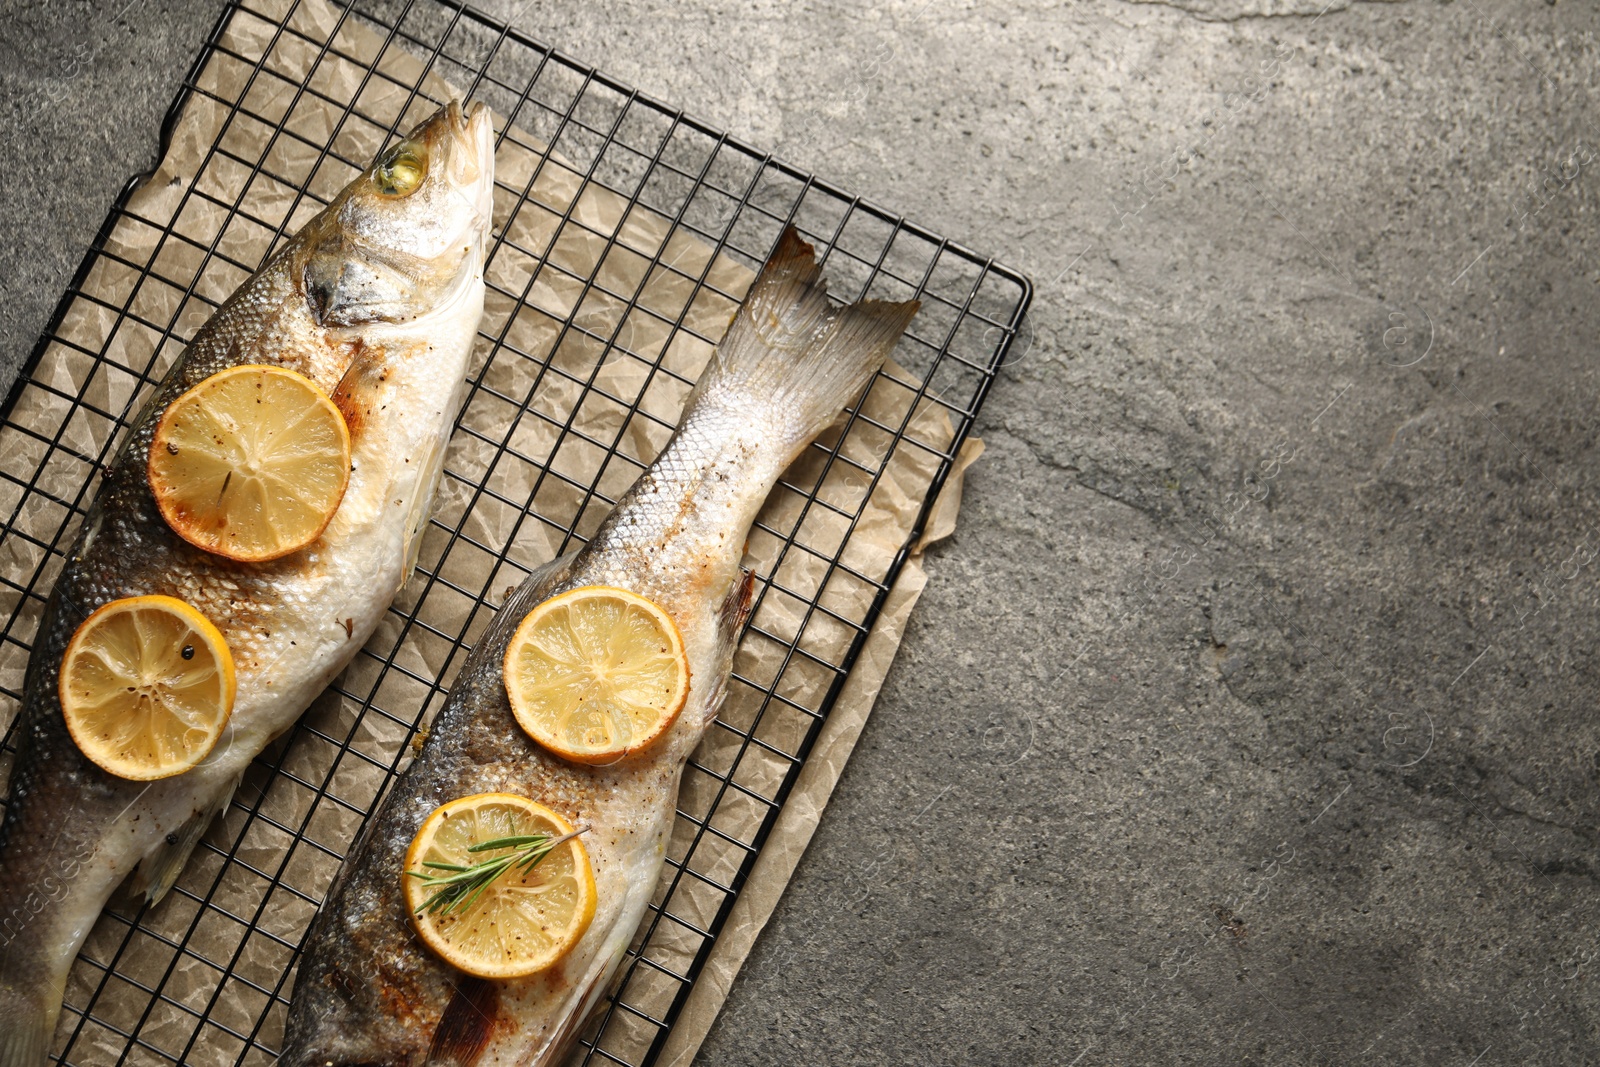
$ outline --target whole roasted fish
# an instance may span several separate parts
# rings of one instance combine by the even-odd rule
[[[586,547],[533,573],[508,599],[464,666],[418,759],[398,782],[345,863],[314,924],[298,975],[280,1064],[290,1067],[554,1064],[570,1048],[592,1008],[602,1000],[657,884],[673,819],[682,767],[720,705],[752,587],[739,568],[748,530],[780,473],[872,379],[919,306],[868,301],[841,308],[829,302],[810,248],[790,229],[759,277],[691,397],[676,432],[660,456],[623,497]],[[597,886],[597,908],[587,931],[563,963],[535,977],[494,982],[466,976],[437,958],[413,936],[402,894],[402,865],[409,842],[431,810],[455,798],[488,790],[525,795],[592,829],[584,836]],[[549,754],[518,728],[503,684],[502,657],[515,628],[528,611],[553,594],[584,585],[618,586],[652,600],[670,615],[683,636],[692,680],[686,706],[660,741],[610,766],[579,765]]]
[[[409,572],[457,409],[484,298],[483,263],[492,205],[493,139],[490,114],[480,106],[467,115],[452,102],[385,154],[296,235],[201,328],[133,428],[101,485],[45,610],[26,676],[19,749],[0,838],[0,1067],[40,1067],[55,1026],[71,963],[113,889],[137,868],[133,884],[154,902],[171,886],[212,815],[225,808],[248,762],[302,713],[367,640]],[[352,470],[343,501],[321,537],[309,547],[269,563],[241,563],[194,548],[169,530],[152,497],[145,466],[156,421],[174,397],[216,372],[240,364],[273,364],[301,372],[334,397],[352,437]],[[178,776],[145,783],[115,778],[83,757],[67,733],[56,691],[62,655],[75,630],[93,610],[112,599],[160,593],[188,601],[222,631],[236,664],[237,696],[225,734],[201,765]]]

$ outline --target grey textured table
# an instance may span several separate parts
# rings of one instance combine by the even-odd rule
[[[1591,95],[1600,13],[1580,2],[1221,0],[1060,4],[900,0],[881,6],[488,0],[483,6],[570,53],[1034,275],[1032,342],[1005,370],[979,422],[990,451],[971,473],[960,531],[932,555],[930,584],[890,680],[811,849],[703,1052],[708,1064],[878,1063],[1151,1064],[1582,1064],[1600,1059],[1597,894],[1600,505],[1594,499],[1600,118]],[[0,6],[0,116],[7,159],[0,173],[0,348],[9,374],[30,347],[123,179],[152,162],[159,119],[218,7],[214,1],[99,0]]]

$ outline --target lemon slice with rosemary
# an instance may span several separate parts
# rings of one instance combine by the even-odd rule
[[[330,398],[309,379],[285,368],[248,364],[217,372],[171,402],[156,427],[148,459],[149,480],[159,511],[176,534],[201,549],[236,560],[256,562],[273,560],[308,546],[320,536],[338,508],[349,480],[351,447],[346,420]]]
[[[236,691],[234,662],[221,632],[186,602],[168,596],[148,595],[110,601],[89,616],[76,630],[62,659],[58,693],[68,732],[85,756],[110,773],[126,779],[149,780],[178,775],[200,763],[216,745],[231,713]]]
[[[530,976],[556,964],[579,942],[595,914],[596,890],[590,860],[577,831],[559,814],[525,797],[504,793],[486,793],[459,798],[436,809],[424,820],[405,857],[404,892],[413,925],[422,941],[453,966],[478,977],[500,979]]]
[[[669,615],[652,601],[626,590],[603,586],[585,586],[562,593],[538,605],[522,620],[506,649],[502,672],[513,713],[524,730],[543,747],[567,759],[590,764],[609,764],[652,743],[666,731],[685,704],[689,687],[689,669],[681,635]]]

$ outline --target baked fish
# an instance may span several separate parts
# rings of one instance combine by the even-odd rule
[[[226,806],[249,761],[294,722],[366,642],[410,571],[459,403],[484,300],[483,265],[492,212],[493,136],[489,111],[452,103],[423,123],[346,188],[230,297],[196,335],[136,422],[105,476],[44,612],[26,675],[17,756],[0,844],[0,1067],[38,1067],[45,1062],[71,964],[113,890],[132,873],[134,889],[156,902],[170,888],[209,821]],[[351,433],[352,467],[343,499],[321,537],[306,548],[268,563],[243,563],[195,548],[172,532],[157,508],[146,471],[155,423],[176,396],[221,370],[244,364],[274,365],[300,372],[333,397]],[[224,734],[203,762],[183,774],[148,782],[114,777],[84,757],[65,728],[57,687],[64,649],[85,617],[109,600],[147,594],[175,596],[197,609],[223,633],[234,659],[238,692]]]
[[[780,474],[874,377],[919,306],[868,300],[842,308],[830,301],[810,247],[790,228],[759,276],[690,398],[674,436],[582,549],[531,574],[504,604],[464,665],[415,763],[400,778],[347,858],[312,926],[295,987],[280,1064],[289,1067],[554,1065],[571,1049],[592,1009],[603,1000],[659,880],[683,767],[721,703],[737,641],[750,608],[751,577],[740,565],[749,528]],[[529,797],[582,825],[598,893],[594,918],[565,960],[534,977],[494,981],[468,976],[442,961],[414,936],[403,897],[402,870],[408,845],[431,811],[456,797],[498,791]],[[647,598],[669,614],[682,636],[691,682],[683,710],[657,742],[606,767],[569,762],[542,749],[516,724],[504,684],[501,661],[517,625],[531,609],[555,594],[589,584],[617,587]]]

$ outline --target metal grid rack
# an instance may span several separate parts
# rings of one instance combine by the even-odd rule
[[[905,394],[898,422],[853,410],[837,440],[818,445],[777,490],[792,506],[757,525],[772,564],[761,573],[762,606],[744,639],[778,669],[736,674],[727,710],[691,763],[662,885],[624,966],[615,997],[586,1031],[582,1062],[652,1063],[745,881],[1018,329],[1032,292],[1025,277],[715,130],[452,0],[360,1],[313,18],[322,0],[233,0],[218,21],[162,126],[165,151],[187,106],[209,108],[224,130],[251,128],[259,150],[244,155],[223,136],[204,148],[201,178],[172,193],[169,213],[152,220],[134,207],[144,175],[125,187],[7,399],[0,435],[0,693],[13,713],[38,615],[106,464],[149,390],[208,313],[401,127],[443,101],[442,78],[498,113],[496,240],[491,251],[489,308],[419,571],[354,664],[288,736],[262,754],[168,899],[152,910],[115,896],[75,966],[55,1051],[61,1063],[272,1063],[304,930],[339,862],[508,585],[587,535],[670,432],[672,417],[645,399],[651,384],[687,391],[684,350],[707,351],[738,297],[717,280],[758,265],[788,222],[817,243],[837,296],[920,297],[925,306],[879,384]],[[919,462],[920,507],[898,550],[851,555],[858,524],[887,470],[905,456]],[[584,214],[600,198],[620,220],[650,219],[661,239],[630,253],[646,281],[678,294],[667,306],[609,287],[602,265],[628,248],[627,223],[597,229]],[[614,359],[627,360],[639,387],[629,396],[600,372]],[[556,253],[575,234],[592,250],[587,274]],[[570,294],[537,311],[541,339],[526,338],[526,313],[551,289]],[[613,411],[608,438],[579,420],[597,404]],[[550,225],[517,230],[502,220],[536,208]],[[303,103],[334,119],[321,133],[299,122]],[[329,64],[357,75],[330,91]],[[282,61],[291,52],[310,60],[296,77]],[[548,195],[552,174],[570,178],[565,196]],[[8,775],[15,748],[8,730],[0,770]],[[587,457],[588,478],[572,478],[574,453]],[[136,257],[126,251],[132,231],[145,235]],[[350,51],[357,32],[378,51]],[[641,324],[659,343],[634,345]],[[835,651],[816,653],[818,631]]]

